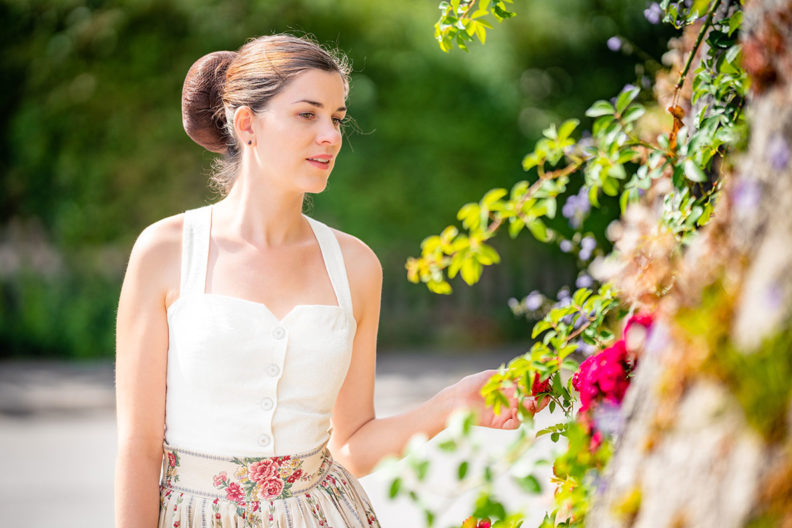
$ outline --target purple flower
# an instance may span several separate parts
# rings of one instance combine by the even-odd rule
[[[588,261],[591,257],[592,252],[590,249],[582,248],[578,254],[579,259],[583,261]]]
[[[760,201],[762,192],[757,181],[743,178],[737,183],[732,192],[731,197],[738,212],[745,212],[758,206]]]
[[[594,280],[590,276],[586,274],[582,274],[577,278],[576,283],[577,288],[588,288],[592,286]]]
[[[622,45],[621,39],[617,36],[612,36],[607,40],[606,44],[609,50],[616,52],[620,50]]]
[[[590,209],[590,203],[588,199],[586,187],[582,187],[577,194],[568,197],[562,209],[562,215],[569,220],[570,226],[577,230],[581,225],[583,219]]]
[[[655,321],[653,324],[652,330],[649,334],[644,349],[644,354],[652,356],[658,356],[671,342],[670,329],[661,321]]]
[[[557,297],[561,302],[561,306],[565,306],[569,304],[571,300],[570,295],[569,289],[566,285],[559,290]]]
[[[540,293],[534,289],[523,301],[523,305],[525,309],[531,311],[535,311],[539,309],[542,305],[544,301],[544,296]]]
[[[663,14],[662,10],[657,2],[652,2],[649,7],[644,10],[644,15],[647,20],[652,24],[658,24],[660,21]]]
[[[592,417],[597,430],[601,431],[607,435],[620,434],[624,427],[625,421],[619,406],[612,403],[606,400],[594,408]]]
[[[774,282],[767,285],[764,297],[767,308],[770,313],[774,314],[780,310],[784,305],[783,301],[784,301],[783,289],[778,283]]]
[[[560,248],[562,252],[569,253],[572,249],[572,242],[566,239],[565,239],[560,242]]]
[[[591,236],[585,236],[581,241],[581,247],[583,250],[592,251],[596,248],[597,244],[595,239]]]
[[[775,133],[768,143],[767,150],[767,156],[771,166],[774,170],[779,171],[784,170],[788,165],[790,158],[790,152],[789,147],[783,136],[781,134]]]

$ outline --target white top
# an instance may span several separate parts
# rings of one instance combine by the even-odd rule
[[[356,326],[345,265],[338,241],[328,226],[305,215],[319,244],[325,265],[339,305],[300,304],[279,321],[265,304],[234,297],[205,292],[211,218],[211,205],[185,211],[183,234],[180,297],[167,308],[169,339],[165,431],[165,440],[170,446],[223,456],[276,456],[307,452],[329,440],[331,411],[349,366]]]

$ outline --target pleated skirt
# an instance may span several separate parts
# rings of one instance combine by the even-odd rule
[[[367,495],[355,477],[333,459],[326,445],[308,453],[274,457],[221,457],[175,448],[166,444],[164,448],[162,475],[160,483],[160,511],[158,528],[371,528],[380,526]]]

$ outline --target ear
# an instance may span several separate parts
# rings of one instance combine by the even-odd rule
[[[255,144],[255,132],[253,126],[253,120],[255,115],[250,107],[246,106],[242,106],[237,108],[234,114],[234,128],[238,138],[242,144],[246,144],[252,140]]]

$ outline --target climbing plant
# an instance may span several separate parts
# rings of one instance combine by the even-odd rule
[[[733,154],[745,148],[748,130],[743,109],[750,82],[742,65],[740,32],[743,16],[742,3],[725,0],[664,1],[648,5],[643,13],[650,23],[668,23],[680,33],[669,42],[669,65],[651,80],[637,79],[609,100],[595,100],[584,114],[592,120],[590,131],[580,132],[580,119],[570,119],[549,127],[521,163],[528,176],[510,188],[496,187],[458,210],[459,225],[452,225],[421,242],[421,255],[407,260],[407,278],[439,294],[452,294],[451,282],[458,274],[467,285],[475,285],[487,266],[498,264],[500,257],[490,240],[505,233],[513,239],[528,233],[536,239],[577,255],[581,270],[575,289],[565,288],[555,297],[536,291],[509,302],[514,315],[536,321],[530,334],[535,341],[528,351],[500,367],[481,392],[496,413],[509,403],[506,391],[513,390],[522,403],[518,413],[524,424],[508,455],[512,462],[528,455],[536,437],[547,435],[560,447],[552,463],[553,481],[543,484],[531,471],[510,475],[528,493],[538,493],[546,485],[554,485],[553,504],[540,526],[583,526],[596,486],[620,432],[620,406],[641,356],[663,338],[656,329],[654,312],[662,298],[673,291],[681,257],[712,218],[726,181],[734,170]],[[517,15],[512,0],[453,0],[441,2],[434,35],[443,51],[469,50],[476,39],[483,45],[492,26]],[[508,511],[491,485],[499,473],[515,466],[491,459],[474,473],[467,459],[455,467],[460,489],[478,487],[481,492],[461,526],[515,527],[523,525],[523,514]],[[392,480],[391,496],[410,495],[426,513],[427,525],[434,525],[438,511],[421,501],[421,488],[432,462],[413,449],[408,452],[409,465]],[[605,200],[618,201],[619,216],[604,233],[591,231],[587,219]],[[443,451],[458,453],[469,440],[473,418],[469,415],[440,446]],[[553,425],[536,431],[532,426],[535,411],[554,415]],[[627,516],[638,508],[641,498],[638,492],[625,497],[620,507]],[[606,44],[617,53],[625,43],[615,35]],[[568,224],[559,227],[558,211]]]

